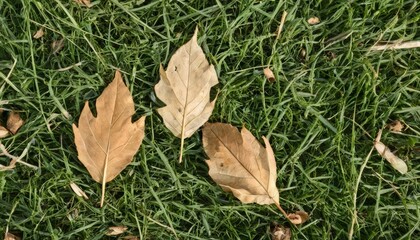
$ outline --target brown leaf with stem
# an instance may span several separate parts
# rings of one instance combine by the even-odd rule
[[[177,50],[170,60],[166,71],[160,66],[160,81],[155,85],[156,96],[167,105],[158,109],[158,113],[162,116],[165,126],[177,137],[181,138],[179,162],[182,162],[184,139],[189,137],[208,120],[213,110],[215,103],[215,99],[210,103],[210,89],[218,83],[217,75],[213,65],[210,65],[206,59],[203,51],[197,42],[197,34],[198,30],[196,29],[192,39]]]
[[[96,102],[97,117],[94,117],[89,107],[88,101],[86,102],[79,119],[78,127],[73,123],[73,130],[79,159],[87,169],[94,180],[102,184],[102,188],[101,207],[103,207],[106,183],[112,180],[131,162],[134,155],[139,148],[144,136],[144,131],[145,117],[142,117],[132,124],[132,117],[135,112],[133,100],[129,90],[125,85],[119,71],[116,71],[114,79],[98,98]]]
[[[273,151],[267,139],[263,137],[266,148],[264,148],[248,130],[244,127],[240,133],[237,128],[229,124],[217,123],[205,123],[203,130],[203,143],[204,149],[209,158],[206,162],[209,167],[209,174],[213,180],[221,186],[225,191],[232,192],[242,203],[275,204],[282,213],[287,216],[286,212],[280,207],[279,200],[279,192],[276,186],[277,173],[276,172],[276,164]]]

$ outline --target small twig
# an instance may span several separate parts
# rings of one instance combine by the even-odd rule
[[[81,66],[83,63],[83,61],[79,62],[69,66],[62,68],[56,70],[60,72],[62,71],[66,71],[71,69],[75,67]]]
[[[35,142],[35,139],[32,139],[28,144],[19,157],[12,155],[8,152],[4,145],[0,143],[0,149],[2,153],[0,153],[0,155],[3,155],[12,159],[8,167],[3,167],[0,171],[3,170],[8,170],[12,169],[15,165],[17,163],[19,163],[36,170],[39,168],[22,160],[26,155],[29,150],[30,146]]]
[[[377,45],[376,44],[371,47],[370,50],[374,51],[387,50],[404,49],[415,48],[419,48],[420,46],[420,41],[408,41],[404,42],[398,42],[389,44]]]
[[[284,11],[281,18],[280,24],[277,30],[276,41],[279,39],[281,32],[284,26],[285,21],[288,14],[287,11]]]

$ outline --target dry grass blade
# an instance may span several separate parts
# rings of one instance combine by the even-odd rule
[[[97,117],[94,118],[87,101],[80,116],[78,127],[73,123],[73,130],[79,159],[87,169],[94,180],[102,184],[102,189],[101,208],[104,202],[105,184],[113,179],[131,162],[134,155],[140,146],[144,136],[144,130],[145,116],[133,123],[131,118],[135,112],[133,100],[129,90],[125,85],[119,71],[117,71],[113,82],[105,89],[96,102]]]
[[[196,29],[192,39],[177,50],[170,60],[166,71],[160,66],[160,82],[155,86],[156,96],[167,105],[157,110],[162,117],[165,125],[175,136],[181,138],[181,142],[179,162],[182,162],[184,139],[189,137],[208,120],[214,108],[215,100],[210,103],[210,89],[218,83],[217,75],[213,65],[210,65],[206,59],[203,51],[197,42],[197,34],[198,30]]]
[[[405,42],[400,42],[385,44],[378,44],[371,47],[370,50],[374,51],[387,50],[406,49],[415,48],[419,48],[420,46],[420,41],[407,41]]]

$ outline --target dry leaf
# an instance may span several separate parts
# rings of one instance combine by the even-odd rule
[[[133,100],[129,90],[125,85],[119,71],[116,71],[114,79],[98,98],[96,102],[97,117],[94,117],[89,107],[88,101],[86,102],[80,117],[78,127],[73,123],[73,130],[79,159],[88,170],[93,179],[102,184],[102,189],[101,208],[104,202],[105,184],[113,179],[131,162],[134,155],[140,146],[144,136],[144,130],[145,116],[133,123],[131,119],[135,112]]]
[[[125,236],[120,239],[133,240],[139,240],[139,237],[131,235],[127,235],[129,236]]]
[[[318,24],[320,21],[321,20],[317,17],[312,17],[307,20],[308,24],[313,25]]]
[[[402,132],[402,131],[404,128],[404,124],[402,124],[399,120],[395,120],[397,121],[394,121],[390,124],[387,126],[389,127],[390,131],[395,132]]]
[[[380,142],[382,131],[383,130],[379,130],[377,137],[374,142],[374,146],[380,155],[388,161],[391,165],[391,166],[402,174],[403,174],[407,173],[408,169],[406,163],[401,159],[392,153],[390,149],[384,144]]]
[[[5,127],[1,126],[0,127],[0,139],[3,138],[7,137],[8,135],[9,137],[9,132]]]
[[[209,174],[213,180],[221,186],[225,191],[232,192],[242,203],[275,204],[280,207],[279,200],[279,193],[276,184],[277,175],[276,170],[276,164],[273,151],[267,139],[263,137],[266,147],[265,149],[245,127],[239,133],[238,129],[229,124],[217,123],[205,123],[203,130],[203,143],[204,149],[209,158],[206,162],[209,167]]]
[[[161,80],[155,85],[156,96],[167,105],[157,110],[162,117],[165,125],[175,136],[181,138],[181,142],[179,162],[182,161],[184,139],[189,137],[208,120],[214,107],[215,101],[210,102],[210,89],[218,83],[217,75],[213,65],[209,65],[201,48],[197,42],[197,34],[198,30],[196,29],[192,39],[177,50],[170,60],[166,71],[160,66],[160,76]]]
[[[128,228],[124,226],[112,226],[114,227],[109,227],[107,232],[106,235],[109,236],[114,236],[119,235],[125,232]]]
[[[24,123],[24,122],[20,117],[19,112],[11,111],[8,117],[6,126],[9,131],[13,134],[16,134],[19,129]]]
[[[298,211],[294,213],[288,215],[288,219],[294,224],[297,225],[301,224],[305,222],[309,219],[309,215],[306,212],[302,211]]]
[[[276,80],[274,74],[270,68],[268,67],[263,70],[265,76],[270,83],[276,82],[274,81]]]
[[[21,240],[21,238],[9,232],[6,232],[4,240]]]
[[[54,54],[57,54],[64,46],[64,38],[62,38],[62,39],[54,41],[53,42],[51,46],[52,50],[53,55]]]
[[[271,229],[271,239],[274,240],[290,240],[291,238],[291,233],[290,228],[287,228],[276,223],[275,222],[273,226]]]
[[[91,1],[89,0],[73,0],[77,3],[88,7],[91,7]]]
[[[72,182],[71,181],[70,186],[72,189],[76,194],[77,195],[80,197],[82,197],[87,200],[89,199],[88,197],[82,189],[76,184]]]
[[[38,30],[37,31],[33,36],[34,39],[38,39],[44,36],[44,27],[42,27]]]

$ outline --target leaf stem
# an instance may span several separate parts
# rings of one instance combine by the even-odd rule
[[[279,203],[275,202],[276,207],[280,210],[280,212],[287,218],[285,219],[289,219],[288,215],[283,209],[280,205]]]
[[[102,208],[104,203],[105,193],[106,185],[105,181],[103,181],[102,186],[102,191],[101,198],[100,207]]]
[[[184,137],[184,130],[182,130],[181,139],[180,154],[179,159],[179,163],[182,163],[183,153]]]

